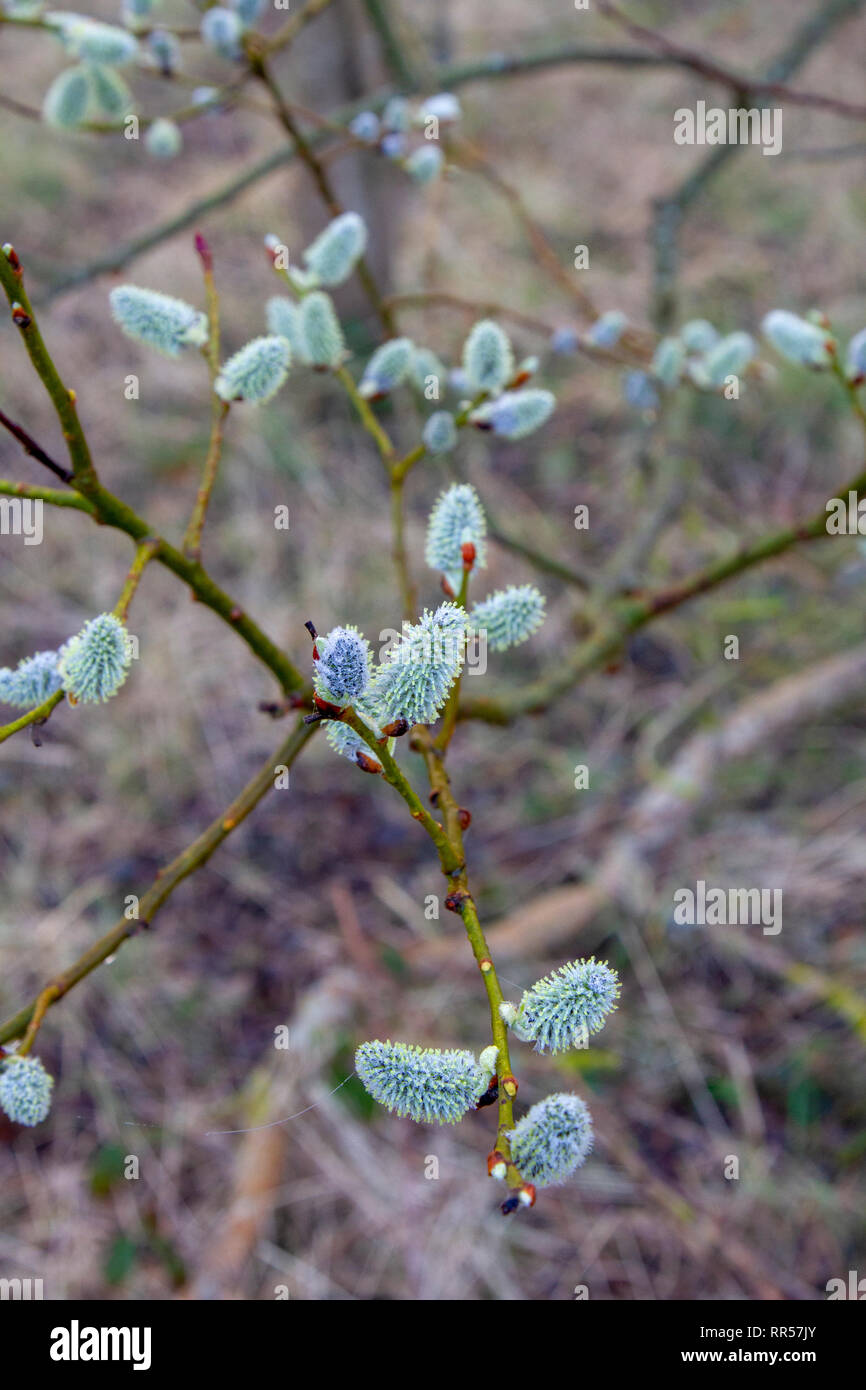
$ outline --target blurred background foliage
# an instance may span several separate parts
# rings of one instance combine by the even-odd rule
[[[474,817],[466,848],[483,922],[519,930],[564,893],[556,942],[539,929],[502,964],[512,997],[561,958],[601,953],[624,974],[621,1009],[589,1051],[551,1061],[515,1045],[522,1103],[558,1087],[581,1091],[596,1116],[597,1149],[573,1184],[543,1194],[533,1214],[502,1221],[483,1164],[493,1133],[487,1110],[442,1133],[384,1115],[348,1076],[357,1042],[377,1035],[479,1049],[488,1039],[486,1008],[456,917],[424,915],[442,882],[429,845],[396,797],[314,740],[292,770],[290,791],[274,793],[165,907],[155,932],[135,940],[51,1012],[37,1049],[58,1080],[52,1117],[31,1133],[0,1124],[0,1274],[44,1277],[46,1298],[272,1297],[279,1284],[299,1299],[568,1299],[584,1283],[593,1298],[823,1298],[826,1280],[864,1266],[865,1026],[796,974],[804,964],[862,997],[866,718],[860,693],[771,737],[748,758],[715,767],[708,794],[651,864],[636,898],[569,919],[568,891],[588,884],[637,802],[691,737],[717,729],[749,697],[862,642],[866,555],[853,537],[796,550],[645,628],[609,670],[595,672],[546,713],[501,727],[461,723],[450,755],[456,791]],[[235,794],[280,737],[257,703],[274,695],[268,672],[166,572],[150,566],[131,613],[142,656],[121,696],[104,710],[59,710],[37,750],[24,733],[2,747],[1,1000],[5,1017],[86,947]],[[653,550],[628,582],[662,584],[768,530],[811,515],[859,468],[863,441],[832,381],[791,368],[747,380],[737,404],[686,391],[656,426],[624,404],[618,368],[549,353],[546,334],[506,320],[519,356],[537,351],[559,409],[544,431],[514,445],[472,435],[447,462],[427,461],[409,479],[410,545],[423,604],[437,601],[437,578],[423,568],[423,525],[432,500],[452,477],[471,480],[506,534],[607,584],[652,508],[665,468],[676,483]],[[189,124],[182,155],[166,165],[118,138],[59,134],[2,109],[3,238],[16,245],[55,358],[74,389],[103,479],[174,539],[182,533],[208,439],[206,376],[201,361],[166,362],[120,337],[107,312],[108,274],[59,295],[51,287],[207,195],[279,146],[282,134],[263,110],[240,109]],[[371,638],[399,624],[382,466],[333,381],[304,374],[261,411],[234,410],[204,546],[212,573],[303,666],[310,652],[303,624],[357,623]],[[652,326],[652,200],[670,195],[704,155],[672,143],[672,110],[702,99],[727,107],[730,93],[685,69],[575,63],[463,86],[463,134],[520,194],[564,266],[596,302]],[[844,336],[866,325],[864,126],[829,113],[785,105],[782,155],[744,149],[706,184],[682,228],[675,315],[755,332],[767,309],[821,307]],[[546,273],[506,197],[464,169],[421,191],[371,152],[329,166],[341,201],[369,220],[374,270],[388,294],[430,289],[506,306],[549,327],[586,327],[562,284]],[[127,539],[71,512],[46,512],[43,546],[1,541],[3,662],[56,643],[115,601],[131,555]],[[441,64],[583,43],[625,47],[632,41],[568,1],[389,1],[386,12],[422,83]],[[227,353],[264,329],[264,301],[276,290],[261,239],[272,231],[297,252],[327,220],[305,169],[293,162],[200,219],[214,252]],[[336,0],[275,64],[290,100],[324,113],[392,81],[371,4]],[[763,71],[817,1],[657,0],[632,14],[737,70]],[[549,595],[546,627],[512,659],[491,656],[484,693],[518,688],[555,664],[586,628],[580,592],[494,545],[484,589],[532,580]],[[696,881],[784,888],[782,935],[739,928],[740,942],[672,924],[672,892]],[[791,85],[861,99],[866,16],[858,5],[815,49]],[[36,106],[60,65],[45,35],[0,26],[4,95]],[[0,329],[0,396],[48,448],[61,449],[44,399],[8,321]],[[187,230],[133,259],[122,278],[201,302],[200,271]],[[473,315],[433,305],[400,311],[399,328],[454,363]],[[367,353],[379,332],[354,284],[336,293],[355,351]],[[419,417],[405,391],[381,415],[406,448],[418,438]],[[4,435],[0,472],[30,483],[45,479]],[[208,1133],[264,1123],[315,1106],[288,1124],[246,1136]],[[195,80],[223,80],[224,65],[199,55]],[[141,88],[154,112],[166,107],[156,78]],[[574,245],[590,247],[590,269],[571,272]],[[166,0],[165,16],[190,23],[191,6]],[[740,661],[722,659],[726,634],[740,636]],[[141,380],[140,400],[123,399],[128,372]],[[575,765],[590,767],[590,789],[574,790]],[[273,528],[277,505],[289,505],[290,531]],[[579,503],[591,508],[588,532],[572,524]],[[273,1030],[286,1024],[291,1046],[276,1052]],[[128,1154],[140,1158],[138,1181],[123,1177]],[[724,1177],[727,1155],[739,1157],[739,1180]]]

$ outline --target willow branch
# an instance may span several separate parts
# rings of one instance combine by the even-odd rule
[[[228,836],[249,814],[273,785],[276,766],[291,766],[313,731],[300,722],[223,813],[180,854],[165,867],[139,901],[139,919],[121,918],[115,926],[58,976],[31,1002],[0,1026],[0,1044],[22,1036],[33,1018],[40,1001],[51,991],[45,1007],[53,1006],[75,986],[142,929],[150,927],[156,914],[181,882],[205,863]]]

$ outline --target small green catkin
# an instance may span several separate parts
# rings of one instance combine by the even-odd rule
[[[171,159],[177,156],[183,148],[183,141],[182,132],[176,122],[167,118],[162,117],[154,120],[147,130],[144,143],[148,153],[157,158],[164,159]]]
[[[428,142],[418,147],[407,157],[404,167],[414,182],[422,186],[432,182],[440,175],[444,166],[444,156],[439,146],[433,142]]]
[[[756,350],[755,340],[747,332],[736,332],[719,339],[692,367],[692,377],[697,384],[709,388],[719,388],[724,385],[728,376],[740,374],[754,358]]]
[[[125,29],[70,12],[53,11],[45,14],[45,22],[48,27],[56,30],[67,52],[72,56],[88,63],[122,66],[132,61],[139,52],[139,43],[135,36]]]
[[[287,378],[291,361],[291,350],[287,340],[280,336],[258,337],[248,343],[224,363],[214,383],[214,391],[224,402],[241,401],[255,405],[266,403],[276,394]]]
[[[335,218],[303,253],[303,259],[319,284],[331,287],[341,284],[348,278],[367,246],[367,230],[365,222],[359,214],[349,211]]]
[[[374,1041],[361,1044],[355,1053],[355,1069],[366,1090],[380,1104],[402,1117],[409,1117],[419,1123],[456,1124],[468,1111],[476,1108],[478,1100],[488,1087],[489,1076],[470,1051],[427,1049],[411,1044]]]
[[[203,347],[208,339],[208,317],[184,301],[161,293],[130,285],[121,285],[112,290],[108,296],[114,319],[126,335],[151,347],[168,356],[177,357],[185,347]]]
[[[470,624],[473,631],[484,633],[488,647],[494,651],[502,651],[525,642],[544,622],[546,599],[535,586],[527,584],[522,586],[511,586],[495,593],[474,606],[470,614]]]
[[[582,1165],[591,1151],[594,1139],[591,1115],[586,1105],[578,1096],[567,1093],[555,1093],[536,1103],[508,1134],[513,1160],[524,1180],[538,1187],[543,1187],[562,1184]]]
[[[37,1057],[12,1055],[0,1061],[0,1107],[13,1122],[29,1127],[36,1126],[46,1118],[50,1109],[54,1080]]]
[[[676,386],[681,379],[686,353],[685,346],[680,338],[669,336],[660,340],[653,356],[651,368],[653,374],[662,385],[668,388]]]
[[[474,424],[493,431],[496,435],[509,440],[515,440],[525,437],[543,425],[553,412],[556,402],[552,393],[539,387],[505,392],[494,401],[484,403],[470,414],[469,419]]]
[[[71,704],[104,702],[116,693],[126,680],[132,657],[132,642],[123,624],[113,614],[103,613],[92,619],[62,647],[59,654],[58,670]]]
[[[763,334],[777,351],[790,361],[814,368],[828,367],[834,356],[834,339],[827,330],[786,310],[772,310],[764,318],[761,325]]]
[[[389,340],[380,346],[373,354],[366,366],[358,388],[360,395],[367,399],[378,399],[388,394],[406,379],[412,367],[414,356],[414,347],[410,339],[403,337]]]
[[[266,303],[266,320],[269,331],[272,335],[283,337],[288,341],[293,359],[302,362],[306,361],[305,347],[301,331],[299,306],[287,296],[273,296]]]
[[[126,81],[113,68],[101,65],[91,65],[89,69],[93,102],[99,114],[108,120],[119,122],[134,109],[134,99],[131,91]]]
[[[492,320],[486,319],[475,323],[463,347],[462,362],[469,389],[474,394],[483,392],[496,396],[514,375],[514,356],[509,339],[499,325]]]
[[[430,453],[438,455],[452,451],[457,444],[458,434],[454,416],[449,411],[435,411],[426,421],[422,434],[423,443]]]
[[[49,87],[42,102],[42,117],[47,124],[59,129],[73,130],[86,122],[90,117],[94,96],[90,70],[83,64],[65,70],[56,77]]]
[[[305,358],[313,367],[334,369],[339,366],[345,353],[345,345],[341,327],[331,297],[321,291],[314,291],[303,298],[299,312],[299,325]]]

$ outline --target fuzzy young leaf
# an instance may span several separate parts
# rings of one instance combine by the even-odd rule
[[[366,366],[358,390],[364,398],[378,398],[389,393],[407,377],[412,365],[414,353],[414,347],[410,339],[404,337],[389,340],[380,346],[373,354]]]
[[[556,1093],[535,1104],[508,1134],[513,1159],[524,1179],[539,1188],[563,1183],[581,1166],[592,1149],[593,1135],[591,1115],[586,1105],[579,1097],[566,1093]]]
[[[262,404],[271,399],[287,379],[291,358],[291,353],[288,341],[280,336],[258,337],[248,343],[224,363],[214,383],[214,391],[225,402],[241,400],[251,404]]]
[[[370,681],[370,645],[356,627],[336,627],[323,638],[317,638],[316,645],[319,655],[314,661],[314,684],[317,694],[324,700],[341,708],[352,704],[366,694]]]
[[[299,324],[305,358],[313,367],[334,368],[340,365],[345,349],[342,331],[332,300],[325,292],[317,291],[305,296],[301,303],[299,313]]]
[[[198,311],[186,302],[161,293],[130,285],[121,285],[112,290],[109,296],[113,316],[126,335],[151,347],[168,356],[177,357],[183,348],[190,346],[202,347],[208,340],[208,321],[206,315]]]
[[[470,391],[474,394],[485,392],[492,395],[498,394],[512,377],[514,372],[514,356],[509,339],[499,325],[491,319],[480,321],[474,325],[464,345],[462,357],[462,363]]]
[[[425,559],[429,567],[444,573],[452,589],[457,593],[461,585],[464,567],[462,549],[464,544],[471,544],[476,548],[472,569],[477,570],[486,568],[486,517],[475,489],[470,484],[453,484],[437,500],[430,515],[425,546]]]
[[[367,248],[367,229],[363,218],[355,212],[346,212],[333,220],[303,253],[303,258],[309,270],[315,277],[317,283],[331,287],[344,283]]]
[[[515,1034],[523,1041],[534,1042],[536,1051],[556,1053],[571,1049],[583,1042],[588,1034],[598,1032],[604,1025],[609,1014],[616,1009],[621,986],[617,972],[594,958],[571,961],[535,983],[522,997],[514,1027]]]
[[[13,1055],[0,1062],[0,1107],[12,1121],[25,1126],[35,1126],[42,1122],[49,1113],[54,1080],[37,1057]]]
[[[495,400],[481,405],[469,417],[472,423],[491,430],[499,436],[512,441],[527,436],[545,423],[552,413],[556,402],[552,393],[544,389],[530,388],[530,389],[506,392]]]
[[[62,647],[59,654],[58,670],[71,703],[92,703],[105,701],[115,694],[125,682],[132,657],[132,644],[125,627],[113,614],[103,613],[85,624],[84,628]]]
[[[476,1106],[478,1100],[487,1088],[489,1078],[470,1051],[425,1049],[415,1045],[376,1041],[362,1044],[355,1053],[355,1069],[366,1090],[376,1101],[401,1117],[407,1116],[420,1123],[455,1123]]]
[[[390,659],[376,670],[371,691],[380,723],[384,725],[403,718],[410,724],[432,724],[444,705],[450,688],[462,669],[465,655],[466,613],[452,602],[441,605],[432,615],[427,609],[415,625],[404,624],[401,642],[391,654]]]
[[[57,668],[59,655],[57,651],[45,650],[22,660],[15,669],[0,668],[0,702],[20,708],[36,708],[62,687],[62,681]]]
[[[544,622],[546,598],[533,585],[509,586],[495,593],[474,607],[470,615],[470,623],[472,630],[485,633],[488,647],[495,651],[502,651],[525,642]]]
[[[829,366],[834,354],[834,340],[827,330],[786,310],[773,310],[762,320],[762,331],[774,348],[783,356],[792,362],[816,368]]]

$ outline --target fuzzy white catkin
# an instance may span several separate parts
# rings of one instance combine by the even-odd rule
[[[303,253],[303,259],[318,284],[330,287],[339,285],[346,280],[365,251],[367,243],[367,230],[365,222],[359,214],[349,211],[335,218]]]
[[[593,1130],[590,1112],[580,1097],[566,1093],[556,1093],[535,1104],[508,1134],[513,1159],[524,1179],[538,1187],[558,1185],[564,1182],[581,1166],[592,1149]]]
[[[473,327],[465,343],[462,356],[462,364],[470,391],[474,394],[485,392],[493,396],[501,391],[514,374],[514,356],[509,339],[499,325],[491,319],[478,321]]]
[[[225,402],[241,400],[250,404],[261,404],[270,400],[286,381],[291,361],[291,350],[287,340],[280,336],[264,336],[255,339],[245,345],[224,364],[214,383],[214,391]]]
[[[315,367],[326,368],[335,368],[341,364],[345,348],[341,327],[330,296],[321,291],[316,291],[305,296],[300,305],[299,324],[305,360]]]
[[[436,501],[430,515],[425,546],[425,560],[429,567],[444,574],[455,593],[459,590],[463,574],[463,545],[469,543],[475,547],[473,571],[486,568],[486,519],[481,502],[474,488],[468,484],[452,484]]]
[[[121,285],[110,291],[109,300],[114,318],[126,335],[149,346],[166,355],[176,357],[185,347],[203,347],[208,339],[208,318],[186,302],[158,292],[131,285]]]
[[[815,368],[827,367],[833,358],[833,338],[828,331],[786,310],[772,310],[762,320],[762,330],[766,338],[779,353],[790,361]]]
[[[534,585],[511,586],[504,590],[498,591],[474,607],[470,615],[470,623],[473,630],[485,633],[488,647],[494,651],[502,651],[525,642],[543,623],[545,612],[545,598]]]

